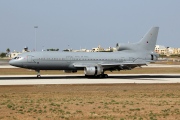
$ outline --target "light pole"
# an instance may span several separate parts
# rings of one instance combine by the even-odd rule
[[[35,32],[35,51],[37,51],[37,35],[36,37],[37,32],[36,34],[38,26],[34,26]]]

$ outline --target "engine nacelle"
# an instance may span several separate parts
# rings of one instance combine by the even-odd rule
[[[153,61],[157,61],[159,56],[160,55],[156,53],[152,53],[154,54],[151,54],[151,60]]]
[[[77,72],[77,70],[64,70],[64,73],[73,73]]]
[[[121,44],[116,46],[117,51],[130,50],[131,50],[131,49],[133,45],[131,44]]]
[[[95,76],[100,75],[103,71],[102,67],[96,66],[92,67],[85,67],[84,71],[85,75],[91,75]]]

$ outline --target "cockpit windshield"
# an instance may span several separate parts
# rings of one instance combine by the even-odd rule
[[[21,59],[21,57],[15,57],[12,59]]]

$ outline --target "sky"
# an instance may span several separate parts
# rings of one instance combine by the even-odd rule
[[[131,43],[138,42],[151,27],[156,26],[160,26],[159,33],[157,43],[159,45],[163,45],[167,47],[173,47],[180,48],[180,0],[0,0],[0,50],[5,52],[8,47],[12,51],[20,51],[26,46],[31,50],[35,50],[35,43],[39,52],[43,49],[56,48],[61,50],[69,48],[72,49],[78,49],[83,48],[90,49],[96,47],[100,45],[104,48],[115,47],[116,43]],[[38,26],[38,28],[34,28],[34,26]]]

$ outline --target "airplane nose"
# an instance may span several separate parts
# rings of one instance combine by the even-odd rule
[[[13,66],[20,67],[22,66],[22,61],[14,59],[13,59],[9,61],[9,64]]]
[[[13,66],[16,66],[17,67],[21,65],[21,63],[19,61],[15,60],[13,60],[13,59],[9,61],[9,64]]]
[[[14,60],[10,60],[9,63],[10,65],[14,65]]]

